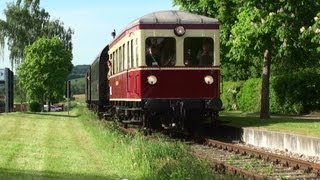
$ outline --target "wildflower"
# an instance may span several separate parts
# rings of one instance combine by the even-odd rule
[[[277,9],[277,13],[282,13],[283,12],[283,8],[281,7],[278,11]],[[270,15],[270,14],[269,13],[269,15]]]
[[[274,12],[270,12],[269,15],[270,16],[272,16],[276,14]]]
[[[301,33],[305,31],[305,27],[304,26],[300,28],[300,31]]]

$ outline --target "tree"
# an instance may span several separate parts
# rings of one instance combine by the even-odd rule
[[[314,23],[313,25],[308,27],[304,27],[304,26],[300,28],[300,32],[302,33],[302,37],[300,38],[304,46],[308,51],[310,55],[316,59],[318,59],[318,64],[317,64],[319,67],[320,45],[320,12],[312,19],[314,19]],[[320,68],[319,69],[320,71]]]
[[[26,47],[25,55],[26,55],[25,61],[18,69],[19,85],[26,91],[28,100],[36,101],[41,103],[48,102],[48,105],[55,100],[61,99],[64,93],[64,83],[68,75],[72,69],[72,62],[71,64],[72,56],[71,51],[66,49],[62,41],[57,37],[52,38],[41,38],[39,39],[31,45]]]
[[[24,50],[26,46],[30,45],[34,42],[40,37],[52,37],[57,36],[63,41],[64,45],[67,49],[72,50],[72,36],[73,32],[70,28],[66,30],[63,26],[62,22],[58,20],[51,21],[49,13],[44,10],[46,9],[40,8],[40,0],[17,0],[16,3],[11,3],[7,4],[7,7],[4,12],[7,20],[0,20],[0,56],[5,46],[5,42],[7,41],[8,48],[10,52],[10,58],[12,69],[14,65],[17,65],[23,62],[24,56]]]
[[[299,40],[301,27],[309,26],[320,7],[320,2],[316,1],[307,3],[303,1],[282,1],[270,3],[269,1],[253,0],[247,0],[239,10],[238,21],[232,28],[232,38],[230,39],[231,49],[228,56],[235,61],[251,62],[258,59],[257,57],[264,57],[265,60],[270,61],[265,64],[270,64],[272,58],[275,65],[273,69],[274,74],[288,74],[303,69],[312,67],[317,62],[315,58],[310,57],[307,50]],[[269,108],[268,104],[269,98],[268,96],[269,86],[268,76],[262,85],[261,113],[260,118],[269,118]],[[263,76],[264,77],[270,72],[266,72]],[[300,60],[304,58],[304,62]],[[270,67],[265,68],[270,70]]]

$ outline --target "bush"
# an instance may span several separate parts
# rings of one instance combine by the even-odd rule
[[[307,113],[314,110],[320,110],[320,73],[304,71],[275,77],[271,78],[270,83],[270,113],[293,114],[298,114]],[[223,92],[221,96],[224,106],[228,110],[235,110],[238,106],[240,110],[246,112],[260,112],[261,83],[261,79],[250,79],[244,82],[227,82],[223,84]],[[236,96],[236,99],[233,97]]]
[[[33,101],[29,104],[29,111],[34,112],[41,112],[42,108],[41,104],[37,102]]]
[[[273,104],[272,111],[278,113],[292,113],[296,114],[307,113],[313,110],[320,110],[320,74],[314,72],[310,72],[304,71],[306,72],[299,72],[287,75],[279,76],[275,77],[272,84],[272,88],[274,89],[274,100],[275,104]]]
[[[237,96],[237,100],[240,111],[241,110],[245,112],[259,112],[260,110],[260,105],[261,83],[261,79],[255,78],[254,79],[250,79],[243,83],[243,86]]]
[[[222,90],[221,99],[223,103],[223,108],[227,110],[238,110],[237,95],[242,87],[242,86],[244,82],[242,81],[235,82],[229,81],[227,82],[223,82]]]

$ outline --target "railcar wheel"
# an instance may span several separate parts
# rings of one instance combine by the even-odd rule
[[[147,112],[142,112],[141,114],[142,124],[142,128],[144,135],[149,135],[151,134],[150,125],[150,114]]]

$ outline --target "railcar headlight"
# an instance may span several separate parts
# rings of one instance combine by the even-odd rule
[[[147,77],[148,83],[151,85],[153,85],[157,83],[157,77],[153,75],[151,75]]]
[[[182,26],[179,26],[175,27],[174,31],[175,35],[179,36],[183,36],[184,35],[186,31],[184,27]]]
[[[214,81],[213,77],[210,75],[208,75],[204,77],[204,80],[206,84],[211,85]]]

